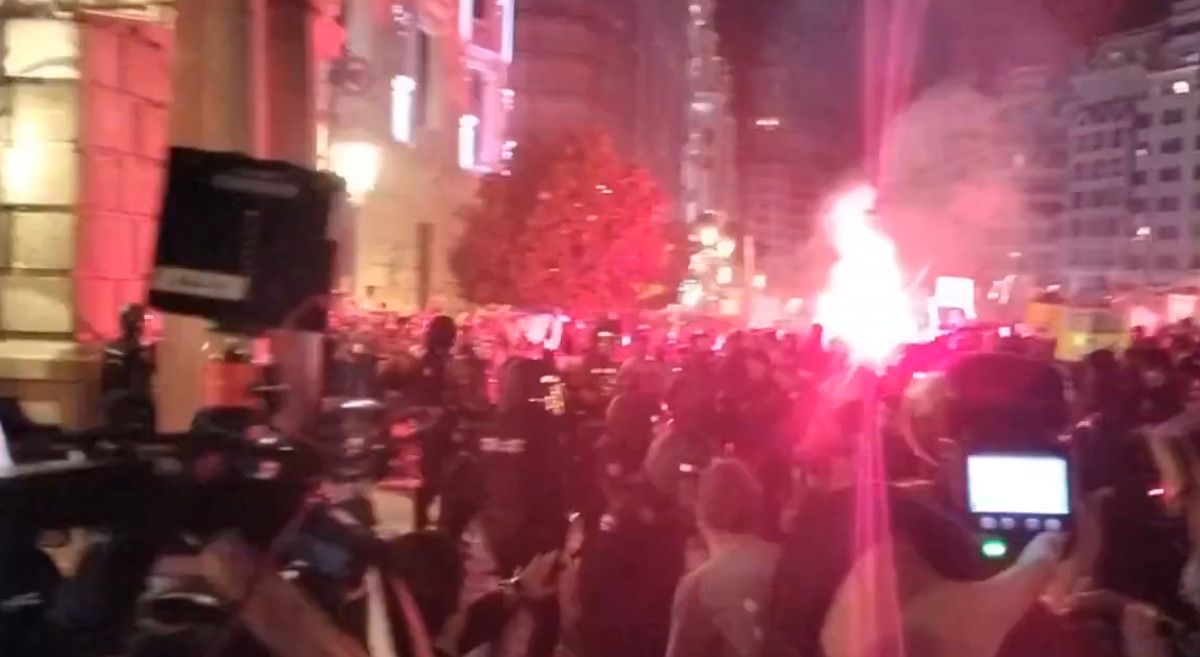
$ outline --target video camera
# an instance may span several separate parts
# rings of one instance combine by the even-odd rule
[[[1075,463],[1069,438],[1063,435],[1069,417],[1063,380],[1052,365],[1008,354],[990,353],[966,356],[946,370],[948,435],[959,445],[963,458],[966,504],[972,525],[979,534],[980,553],[986,558],[1000,560],[1012,559],[1034,536],[1045,531],[1067,531],[1071,530]]]
[[[43,530],[85,526],[119,528],[162,536],[181,533],[208,535],[224,529],[237,529],[251,541],[267,540],[284,525],[310,490],[312,480],[320,471],[319,460],[308,447],[271,434],[252,439],[211,428],[176,434],[155,434],[105,430],[70,432],[43,426],[32,432],[9,436],[9,448],[17,465],[0,470],[0,524]]]

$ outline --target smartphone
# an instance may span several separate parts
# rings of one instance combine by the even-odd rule
[[[1069,460],[1065,455],[1045,453],[975,453],[967,456],[967,488],[969,509],[979,528],[984,531],[1011,534],[1034,534],[1044,531],[1060,531],[1069,529],[1071,517],[1071,470]]]

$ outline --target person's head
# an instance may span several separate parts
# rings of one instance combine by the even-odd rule
[[[452,349],[457,338],[457,327],[453,319],[445,315],[438,315],[431,320],[426,333],[426,346],[429,351],[437,353],[447,353]]]
[[[759,382],[766,379],[771,370],[771,363],[769,355],[761,351],[754,350],[746,353],[745,358],[745,374],[750,382]]]
[[[621,442],[641,444],[647,449],[652,439],[655,422],[662,411],[662,403],[658,396],[648,392],[632,392],[619,395],[609,404],[606,415],[606,429],[608,434]]]
[[[712,462],[700,478],[697,495],[696,512],[699,526],[708,539],[721,534],[749,534],[758,531],[761,516],[762,498],[761,487],[744,463],[731,459],[719,459]]]
[[[131,304],[124,307],[120,316],[120,322],[122,334],[127,337],[140,337],[144,329],[146,309],[142,304]]]

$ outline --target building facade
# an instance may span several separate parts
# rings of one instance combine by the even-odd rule
[[[1148,91],[1150,77],[1161,35],[1157,28],[1113,36],[1099,46],[1081,71],[1071,78],[1068,114],[1069,184],[1062,233],[1060,261],[1064,288],[1075,295],[1100,292],[1132,279],[1154,276],[1143,252],[1148,241],[1137,235],[1142,222],[1140,206],[1143,191],[1136,171],[1144,167],[1140,162],[1138,107]]]
[[[781,51],[768,49],[764,58],[744,75],[747,98],[742,102],[750,111],[739,126],[737,148],[739,220],[746,234],[755,238],[755,270],[765,274],[773,287],[790,287],[798,271],[797,264],[802,249],[810,235],[802,214],[803,208],[798,191],[797,179],[804,147],[787,96],[789,74]]]
[[[1046,286],[1060,283],[1060,249],[1067,196],[1068,161],[1066,107],[1063,81],[1046,66],[1029,66],[1010,70],[999,83],[1001,107],[1002,134],[1013,136],[1014,146],[1011,161],[1011,177],[1022,201],[1012,244],[998,244],[998,274],[1018,276],[1035,285]],[[1001,283],[1011,286],[1012,280]]]
[[[123,304],[143,300],[154,246],[168,127],[167,115],[171,84],[167,55],[172,37],[163,13],[150,9],[121,12],[77,12],[62,2],[53,13],[45,2],[0,6],[0,28],[4,46],[2,91],[8,111],[0,125],[0,376],[0,394],[22,398],[26,412],[42,420],[77,425],[87,422],[95,404],[95,342],[115,334],[118,310]]]
[[[95,421],[98,347],[117,334],[120,307],[145,299],[155,244],[168,144],[247,153],[310,165],[313,160],[309,10],[294,4],[239,0],[181,0],[169,8],[150,2],[7,2],[0,4],[0,32],[3,36],[3,91],[11,110],[0,123],[0,393],[19,398],[25,411],[40,421],[77,426]],[[187,336],[173,333],[168,317],[167,338],[159,352],[159,417],[173,430],[185,426],[198,398],[205,324]]]
[[[732,99],[732,81],[728,65],[718,52],[718,36],[713,23],[715,0],[696,0],[689,5],[688,35],[689,55],[687,67],[688,91],[687,114],[687,133],[682,156],[682,213],[685,222],[692,224],[710,216],[723,223],[731,218],[737,203],[736,135],[737,128]]]
[[[552,139],[564,133],[586,128],[599,128],[610,134],[619,150],[626,155],[632,153],[636,136],[635,121],[636,57],[635,42],[637,13],[636,4],[630,0],[610,2],[593,2],[586,0],[521,0],[516,7],[515,45],[510,77],[514,106],[509,138],[518,143],[532,139]]]
[[[457,287],[447,262],[460,232],[456,211],[471,199],[479,176],[499,169],[511,152],[507,127],[514,94],[509,84],[509,65],[514,55],[515,0],[453,0],[382,3],[372,0],[345,0],[343,21],[346,26],[345,48],[334,69],[324,120],[328,152],[334,169],[348,168],[350,180],[363,160],[373,158],[375,171],[362,171],[362,190],[353,201],[342,242],[354,245],[343,253],[340,286],[358,298],[405,312],[455,301]],[[344,71],[366,70],[357,80]]]

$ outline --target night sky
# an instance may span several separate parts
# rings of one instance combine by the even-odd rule
[[[1163,15],[1169,0],[719,0],[716,20],[724,54],[734,68],[735,92],[740,88],[740,74],[763,56],[765,44],[782,44],[792,76],[792,101],[803,122],[819,122],[821,130],[854,131],[860,129],[863,11],[865,2],[928,4],[923,27],[924,33],[914,68],[911,93],[915,95],[928,86],[947,79],[965,79],[986,88],[996,74],[1014,65],[1047,63],[1069,72],[1096,36],[1146,24]],[[745,93],[734,99],[742,118],[754,112]]]

